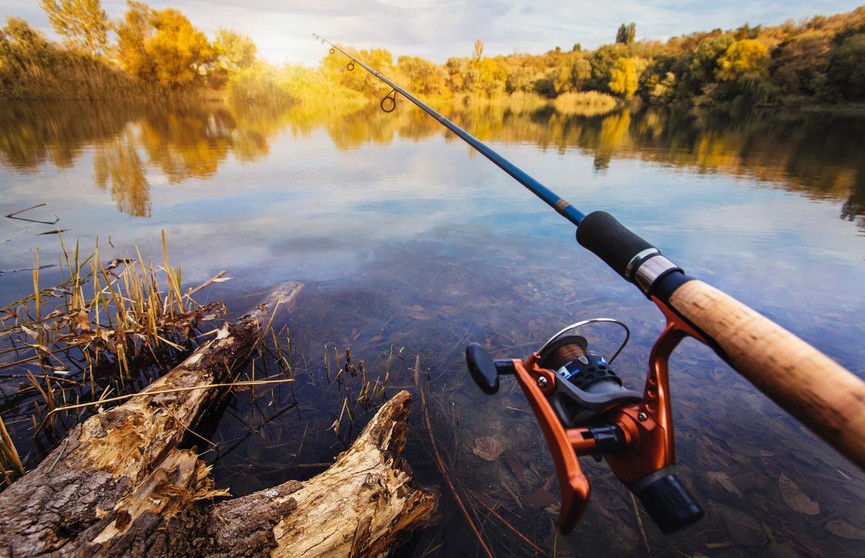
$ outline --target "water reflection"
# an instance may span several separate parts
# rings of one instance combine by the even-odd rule
[[[155,171],[171,184],[212,177],[231,153],[239,161],[253,161],[269,154],[269,142],[286,127],[296,135],[307,135],[323,127],[339,149],[351,150],[369,143],[390,144],[396,137],[422,139],[439,134],[454,139],[437,122],[404,102],[396,112],[383,116],[375,105],[345,112],[335,111],[333,106],[298,106],[286,109],[235,107],[214,104],[180,108],[61,104],[54,105],[10,103],[0,108],[0,162],[19,172],[31,172],[48,162],[62,168],[71,166],[85,147],[95,146],[94,181],[98,187],[109,190],[120,211],[139,216],[149,216],[149,176]],[[567,116],[551,110],[525,111],[503,105],[457,106],[442,109],[456,122],[484,141],[530,143],[544,150],[578,149],[592,154],[596,171],[603,172],[614,158],[635,158],[707,172],[744,176],[817,199],[838,200],[842,205],[839,216],[865,229],[865,115],[802,112],[759,112],[740,115],[713,112],[648,110],[616,113],[600,117]]]
[[[285,125],[272,111],[234,111],[223,105],[187,107],[142,107],[62,103],[54,105],[11,103],[0,109],[0,162],[20,173],[34,172],[42,165],[49,162],[60,168],[72,167],[86,148],[93,148],[94,182],[98,188],[109,191],[119,211],[135,216],[150,216],[150,172],[160,173],[169,184],[180,184],[192,178],[205,179],[212,177],[231,152],[240,161],[253,161],[269,153],[268,139]]]
[[[238,494],[303,474],[306,464],[327,462],[340,449],[331,426],[340,413],[344,386],[326,383],[321,347],[348,347],[373,370],[391,372],[390,389],[414,386],[415,355],[430,389],[432,424],[449,456],[457,480],[491,508],[505,501],[515,525],[537,543],[566,555],[634,554],[642,548],[632,501],[606,468],[586,461],[596,494],[578,533],[565,541],[554,533],[556,489],[548,483],[553,470],[544,443],[513,381],[497,398],[483,398],[464,374],[462,348],[473,339],[498,349],[502,358],[530,350],[567,322],[598,315],[625,318],[635,334],[634,344],[617,362],[630,385],[638,386],[650,345],[661,324],[653,306],[588,253],[580,252],[556,214],[533,202],[490,165],[466,163],[461,143],[422,113],[402,103],[394,114],[382,114],[377,107],[340,113],[325,107],[298,106],[282,112],[216,105],[193,107],[0,106],[0,161],[17,176],[0,169],[10,212],[45,200],[53,203],[74,235],[103,236],[123,251],[138,243],[144,257],[161,254],[159,228],[169,230],[173,261],[184,262],[184,281],[195,284],[228,267],[236,279],[211,296],[228,301],[239,314],[260,298],[259,290],[289,278],[308,281],[305,298],[291,318],[298,413],[241,393],[235,429],[225,417],[215,439],[223,441],[215,475]],[[601,190],[625,221],[634,204],[645,217],[634,225],[694,272],[754,305],[859,372],[863,358],[860,293],[849,286],[861,283],[861,243],[835,215],[861,222],[863,213],[862,118],[803,113],[732,115],[651,111],[587,118],[497,106],[469,106],[444,110],[453,119],[533,172],[579,182],[590,195]],[[844,513],[851,525],[865,526],[863,478],[707,352],[686,345],[674,362],[677,434],[681,471],[711,512],[700,528],[671,539],[653,538],[654,554],[700,554],[715,548],[728,554],[820,555],[853,555],[857,541],[838,540],[826,526]],[[5,220],[9,237],[0,269],[25,269],[30,243],[42,242],[43,261],[51,261],[47,238],[23,236],[43,229]],[[444,526],[430,533],[432,549],[445,540],[441,556],[470,554],[474,542],[457,534],[460,516],[446,508]],[[475,439],[496,434],[508,450],[500,463],[480,462],[470,450]],[[790,480],[823,507],[824,515],[798,515],[784,499]],[[441,483],[417,433],[409,460],[423,482]],[[8,273],[3,286],[9,299],[32,291],[30,274]],[[717,176],[704,180],[696,174],[754,177],[763,188]],[[521,555],[504,535],[496,549]],[[116,219],[109,195],[122,213],[151,219]],[[33,172],[48,164],[61,167],[62,173]],[[802,247],[777,258],[778,246]],[[784,196],[767,188],[781,188],[801,195]],[[486,530],[500,535],[497,522]],[[286,451],[297,456],[286,466]],[[678,211],[674,225],[662,226]],[[819,205],[803,198],[833,201]]]

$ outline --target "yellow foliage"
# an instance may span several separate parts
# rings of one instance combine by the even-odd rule
[[[171,87],[189,84],[202,75],[203,66],[213,58],[214,54],[212,49],[203,33],[194,28],[188,19],[179,11],[169,8],[156,13],[153,23],[157,30],[155,35],[146,41],[145,50],[155,63],[157,79],[161,85]]]
[[[617,100],[613,97],[607,94],[595,91],[589,91],[585,92],[570,92],[561,94],[553,101],[553,105],[558,113],[569,115],[590,116],[604,115],[611,112],[617,108],[618,104]]]
[[[45,12],[54,30],[65,39],[66,44],[72,48],[96,56],[104,54],[108,46],[107,34],[109,26],[105,11],[102,9],[100,0],[39,0],[39,4]]]
[[[616,61],[611,73],[611,79],[609,83],[609,87],[612,92],[620,95],[627,99],[632,98],[638,89],[640,73],[639,65],[637,60],[633,58],[620,58]]]
[[[753,39],[745,39],[733,42],[724,53],[718,60],[718,67],[716,71],[716,77],[721,81],[735,81],[744,76],[763,76],[767,74],[770,60],[769,49],[763,42]]]
[[[203,78],[206,66],[213,60],[215,53],[203,33],[194,28],[188,19],[180,12],[170,8],[155,12],[143,3],[129,1],[129,10],[117,30],[119,39],[119,60],[126,70],[142,81],[156,83],[164,87],[175,88],[191,84]]]
[[[249,36],[227,28],[221,28],[217,30],[213,45],[217,58],[217,63],[222,68],[229,71],[237,71],[243,69],[250,68],[255,64],[256,58],[257,48],[254,42]]]
[[[372,96],[381,96],[389,92],[389,87],[370,73],[355,65],[338,51],[322,59],[320,68],[327,80],[334,84]],[[345,46],[345,50],[375,70],[385,75],[394,75],[394,67],[392,54],[387,49],[357,50]]]

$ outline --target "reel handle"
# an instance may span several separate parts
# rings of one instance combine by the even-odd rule
[[[644,508],[664,534],[669,534],[685,528],[697,522],[702,518],[704,513],[697,502],[676,476],[666,469],[661,469],[629,487],[634,494],[639,498]]]
[[[465,353],[467,366],[474,381],[479,388],[485,393],[491,395],[496,393],[499,389],[499,375],[510,375],[514,374],[514,368],[512,360],[494,360],[489,353],[480,344],[473,342],[466,347]]]

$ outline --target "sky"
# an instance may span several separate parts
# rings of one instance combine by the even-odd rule
[[[476,38],[483,41],[485,55],[521,53],[539,54],[557,47],[569,51],[578,42],[586,50],[614,42],[616,31],[621,23],[636,22],[637,39],[665,40],[671,37],[717,28],[732,29],[745,24],[777,25],[789,20],[798,22],[816,15],[828,15],[851,11],[865,0],[738,0],[713,2],[680,0],[619,0],[607,2],[575,0],[285,0],[152,0],[144,3],[155,9],[173,7],[185,14],[195,26],[212,38],[219,27],[228,27],[251,36],[258,47],[260,57],[274,64],[292,63],[315,67],[328,51],[311,36],[315,32],[336,43],[361,48],[386,48],[396,57],[403,55],[418,56],[440,63],[453,56],[471,56]],[[21,17],[51,38],[56,38],[37,0],[0,0],[0,22],[11,16]],[[120,20],[126,11],[126,0],[101,0],[110,20]]]

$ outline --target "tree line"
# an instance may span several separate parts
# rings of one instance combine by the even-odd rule
[[[255,66],[257,47],[251,38],[229,28],[219,29],[211,42],[182,12],[171,8],[155,10],[142,2],[127,0],[126,15],[120,21],[109,21],[100,0],[38,0],[54,30],[62,39],[62,45],[53,44],[21,18],[8,18],[5,27],[0,28],[0,98],[99,98],[186,92],[210,88],[221,89],[235,73]]]
[[[483,43],[477,40],[472,57],[452,58],[440,66],[412,57],[400,57],[394,69],[407,79],[407,86],[421,94],[478,93],[490,95],[524,92],[554,98],[566,93],[592,91],[607,93],[626,100],[636,98],[655,104],[681,103],[692,104],[738,101],[749,104],[794,102],[807,103],[857,102],[865,100],[865,5],[851,12],[830,16],[816,16],[799,23],[791,22],[769,27],[744,25],[736,29],[693,33],[664,41],[636,40],[636,23],[622,24],[615,34],[615,41],[594,50],[584,50],[578,42],[568,51],[557,47],[541,55],[521,54],[488,57],[483,55]],[[382,52],[369,52],[376,62],[388,69],[388,56]]]
[[[697,32],[663,41],[637,40],[637,23],[622,24],[611,38],[615,41],[594,50],[584,50],[578,42],[568,51],[558,47],[542,54],[485,55],[483,42],[477,39],[471,56],[450,58],[442,65],[414,56],[395,57],[385,49],[352,51],[384,74],[392,75],[413,92],[426,96],[483,96],[491,99],[516,94],[552,99],[597,92],[628,101],[636,98],[652,104],[694,104],[736,102],[748,104],[860,102],[865,98],[865,5],[851,12],[768,27],[743,25],[737,29]],[[325,57],[317,69],[294,66],[273,67],[257,60],[257,48],[252,38],[230,29],[220,29],[211,41],[175,8],[155,10],[141,2],[127,0],[127,12],[120,21],[109,22],[98,0],[38,0],[64,45],[52,44],[22,20],[11,17],[0,31],[0,97],[80,97],[119,96],[133,89],[153,93],[225,90],[237,98],[285,101],[350,94],[349,90],[369,96],[381,94],[383,84],[364,71],[348,72],[339,54]]]

